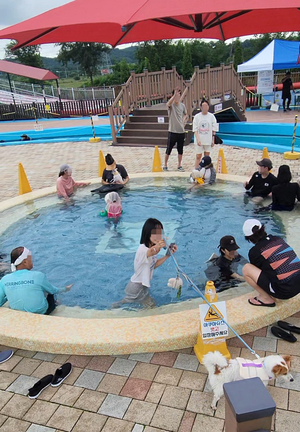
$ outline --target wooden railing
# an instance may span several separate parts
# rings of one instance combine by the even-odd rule
[[[109,113],[113,142],[116,142],[116,138],[117,134],[121,128],[128,119],[130,114],[134,109],[151,106],[159,103],[166,102],[171,95],[174,88],[178,86],[180,87],[182,91],[185,89],[186,85],[182,77],[177,72],[175,66],[170,70],[166,70],[162,67],[161,71],[149,73],[146,68],[143,73],[139,74],[132,72],[127,82],[123,85],[121,90],[114,102],[109,108]]]
[[[228,66],[222,65],[216,68],[210,68],[209,64],[205,69],[199,69],[199,67],[195,67],[194,73],[190,81],[184,81],[182,77],[177,72],[174,66],[171,71],[164,68],[161,71],[149,73],[145,68],[144,73],[138,74],[132,72],[129,78],[122,88],[112,105],[108,107],[113,140],[115,142],[118,133],[128,119],[130,114],[134,109],[151,106],[159,103],[166,102],[171,95],[174,88],[178,86],[182,89],[181,101],[185,103],[190,122],[192,119],[192,113],[195,108],[199,107],[200,103],[203,98],[225,100],[233,97],[240,105],[243,110],[246,108],[246,93],[242,83],[232,64]]]

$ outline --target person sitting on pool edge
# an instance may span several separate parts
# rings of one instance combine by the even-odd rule
[[[11,267],[12,273],[5,275],[0,282],[0,307],[8,300],[11,309],[39,314],[44,314],[49,315],[56,307],[54,295],[61,292],[69,291],[73,284],[67,286],[63,288],[58,288],[50,284],[45,274],[39,271],[33,271],[33,258],[31,252],[25,247],[19,247],[12,250],[11,255]]]
[[[258,167],[258,171],[254,173],[249,181],[244,183],[244,186],[247,191],[246,193],[252,197],[254,202],[257,203],[261,202],[266,197],[271,194],[273,186],[277,184],[277,179],[270,171],[272,168],[272,164],[271,159],[265,158],[260,161],[256,161]]]
[[[298,182],[291,183],[292,176],[288,165],[281,165],[278,170],[278,177],[277,175],[278,184],[273,187],[272,192],[272,202],[271,209],[277,211],[292,211],[295,206],[295,200],[300,201],[300,188]]]
[[[267,234],[264,227],[258,219],[247,219],[243,226],[243,230],[246,240],[254,244],[249,253],[249,263],[243,267],[243,274],[247,283],[258,292],[257,296],[247,300],[252,306],[259,306],[276,307],[275,299],[289,299],[300,293],[300,261],[294,250],[287,244],[283,238]]]
[[[84,187],[90,184],[90,182],[75,182],[73,178],[72,177],[72,167],[66,164],[62,164],[60,168],[59,175],[57,181],[57,194],[59,198],[62,198],[66,200],[66,201],[70,201],[70,197],[74,194],[74,188],[79,187]]]
[[[117,164],[111,154],[107,154],[105,157],[106,167],[103,172],[102,177],[102,184],[104,185],[115,184],[120,184],[124,185],[129,181],[129,177],[127,172],[124,166],[120,164]]]
[[[239,282],[245,281],[244,277],[238,273],[238,266],[247,263],[246,259],[237,253],[238,246],[233,236],[227,235],[220,238],[220,243],[218,247],[220,251],[220,256],[213,254],[208,261],[209,263],[207,269],[205,270],[205,274],[208,279],[213,281],[218,292],[237,286]]]
[[[193,170],[190,176],[190,179],[191,183],[195,183],[196,185],[200,184],[207,184],[211,185],[215,183],[216,179],[216,171],[214,167],[213,166],[212,161],[210,156],[204,156],[201,160],[201,161],[198,168]]]

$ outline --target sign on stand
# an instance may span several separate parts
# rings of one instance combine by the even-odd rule
[[[200,313],[201,329],[202,337],[203,341],[216,338],[223,338],[228,336],[228,327],[224,320],[227,322],[226,301],[220,301],[212,304],[215,310],[218,311],[219,315],[206,303],[199,306]]]
[[[273,88],[274,72],[273,70],[269,70],[264,71],[258,71],[258,78],[257,93],[260,94],[269,94],[273,92]]]

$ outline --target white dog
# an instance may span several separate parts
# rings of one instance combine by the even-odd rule
[[[214,395],[211,407],[215,410],[218,401],[223,395],[223,384],[226,383],[254,377],[260,377],[266,387],[268,381],[281,376],[287,381],[294,381],[294,379],[290,372],[291,358],[290,356],[271,355],[266,357],[254,360],[239,358],[227,360],[220,352],[216,351],[214,352],[210,352],[204,356],[203,363],[208,371],[208,376]]]

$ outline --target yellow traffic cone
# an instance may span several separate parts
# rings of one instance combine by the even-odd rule
[[[200,363],[204,362],[203,361],[203,357],[209,352],[218,351],[228,359],[230,359],[231,355],[227,348],[226,339],[221,339],[215,338],[203,341],[202,334],[201,324],[200,323],[199,333],[196,345],[194,347],[194,351]],[[205,289],[205,297],[210,303],[214,303],[218,301],[216,290],[213,281],[207,281]],[[213,309],[211,313],[214,313]],[[212,305],[216,308],[214,304]]]
[[[267,147],[265,147],[263,148],[262,159],[266,158],[269,159],[269,155]]]
[[[106,167],[105,159],[103,153],[101,149],[99,152],[99,177],[102,177],[103,172]]]
[[[152,172],[161,172],[163,171],[162,166],[160,155],[159,151],[158,146],[155,146],[153,162]]]
[[[220,173],[226,174],[228,173],[226,164],[223,148],[219,149],[218,159],[218,163],[217,172]]]
[[[21,195],[32,191],[31,187],[29,183],[28,179],[23,166],[20,162],[18,167],[19,181],[19,195]]]

